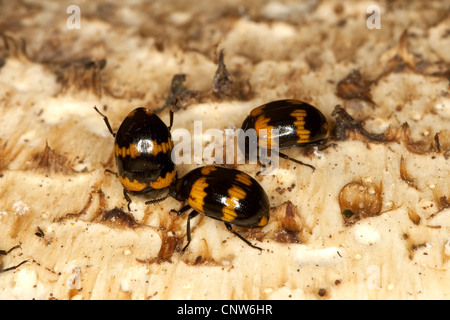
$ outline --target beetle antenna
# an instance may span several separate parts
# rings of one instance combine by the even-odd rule
[[[98,110],[96,106],[94,106],[94,110],[98,112],[103,119],[109,131],[114,138],[116,135],[112,129],[112,128],[107,117],[108,116],[106,116]]]
[[[168,193],[168,194],[161,198],[149,200],[145,202],[146,205],[153,204],[164,201],[166,199],[170,196],[170,193]]]

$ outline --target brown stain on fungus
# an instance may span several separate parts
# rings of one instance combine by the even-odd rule
[[[63,217],[59,218],[57,221],[61,222],[62,220],[67,219],[78,218],[87,213],[87,211],[91,205],[93,198],[91,193],[85,205],[81,210],[76,213],[68,213]],[[104,193],[100,190],[99,192],[101,192],[100,195]]]
[[[400,136],[398,140],[401,142],[403,142],[408,150],[409,151],[415,154],[423,155],[429,152],[433,152],[435,151],[433,146],[429,143],[425,141],[414,141],[411,137],[411,131],[410,127],[408,123],[403,123],[400,129]]]
[[[3,141],[0,138],[0,173],[5,170],[8,169],[10,163],[15,159],[16,159],[20,152],[20,148],[14,148],[15,144],[15,142],[11,139]]]
[[[341,214],[344,220],[345,225],[350,225],[361,219],[380,215],[382,207],[382,187],[372,183],[365,183],[357,181],[353,181],[345,185],[341,190],[339,194],[339,202]]]
[[[443,130],[441,131],[436,133],[434,137],[434,141],[436,148],[436,152],[438,153],[442,153],[445,159],[448,160],[450,157],[450,130]]]
[[[199,94],[197,91],[190,90],[185,87],[184,83],[186,80],[186,74],[176,74],[172,77],[170,89],[164,105],[160,109],[155,110],[155,113],[158,113],[168,107],[172,107],[176,110],[182,108],[186,108],[190,104],[191,100],[196,99]]]
[[[377,82],[391,73],[401,72],[407,69],[421,73],[420,72],[420,64],[417,63],[414,55],[409,51],[408,44],[408,30],[404,30],[398,42],[398,45],[392,53],[392,55],[388,61],[384,63],[380,69],[381,71],[374,82]]]
[[[412,209],[408,209],[408,216],[410,219],[415,225],[419,225],[421,220],[420,216],[416,213],[416,211]]]
[[[171,258],[175,252],[178,252],[179,248],[179,247],[183,242],[183,238],[181,238],[170,232],[166,232],[168,233],[163,233],[162,242],[160,250],[157,256],[154,260],[154,262],[160,263],[165,262],[172,262]]]
[[[213,87],[213,92],[220,97],[223,96],[228,96],[232,94],[233,84],[233,80],[229,71],[228,71],[224,62],[224,51],[223,49],[219,51],[218,60],[218,67],[215,74],[214,78]]]
[[[435,196],[435,198],[440,198],[436,201],[438,206],[438,211],[430,215],[427,219],[427,220],[431,220],[444,210],[448,208],[450,208],[450,199],[447,199],[447,196],[443,195],[445,196]]]
[[[101,220],[113,226],[118,227],[126,227],[133,228],[137,226],[138,224],[130,213],[128,213],[119,208],[115,208],[113,209],[108,211],[103,214]]]
[[[268,227],[272,230],[274,240],[280,243],[303,243],[307,242],[310,231],[306,226],[299,212],[297,207],[291,201],[287,201],[274,209],[271,215],[271,222],[269,222],[270,227]]]
[[[62,63],[55,67],[55,72],[57,79],[61,84],[61,94],[76,94],[85,91],[89,91],[93,93],[98,97],[102,97],[101,70],[106,66],[106,59],[94,60],[83,58],[79,60]]]
[[[179,223],[181,219],[177,219],[176,210],[171,211],[169,215],[165,215],[161,218],[160,223],[160,227],[158,228],[158,232],[161,238],[161,246],[159,251],[156,257],[151,258],[143,260],[136,260],[139,262],[149,264],[157,263],[160,264],[165,262],[172,263],[172,258],[174,254],[181,251],[181,247],[183,243],[184,239],[184,235],[179,235],[182,229]]]
[[[441,139],[441,133],[427,141],[416,141],[411,138],[411,129],[408,123],[404,123],[398,128],[389,127],[384,133],[374,134],[367,131],[363,126],[361,122],[353,118],[344,108],[339,105],[336,105],[331,115],[336,119],[335,136],[335,140],[358,140],[366,142],[379,143],[388,143],[395,142],[403,144],[407,150],[414,154],[423,155],[428,153],[443,152],[447,158],[450,153],[448,146],[448,142],[450,139]],[[447,147],[443,149],[441,140],[445,142]]]
[[[5,51],[2,55],[5,55],[1,58],[5,59],[7,57],[15,58],[24,61],[30,61],[30,58],[27,52],[27,47],[25,39],[21,38],[10,36],[3,32],[2,31],[1,36]]]
[[[423,155],[428,153],[439,152],[440,145],[436,143],[436,139],[430,137],[429,141],[423,140],[416,141],[412,139],[411,134],[411,129],[408,123],[404,122],[399,128],[388,128],[384,134],[384,141],[389,142],[394,142],[401,143],[405,146],[407,150],[414,154]],[[430,140],[433,139],[434,141]]]
[[[374,104],[370,90],[371,82],[364,79],[360,72],[358,70],[354,70],[348,74],[345,78],[338,82],[337,87],[337,96],[338,96],[344,99],[360,99]]]
[[[318,292],[317,290],[317,295],[322,298],[324,298],[327,294],[327,290],[323,288],[319,288]]]
[[[335,136],[336,140],[348,140],[346,139],[360,140],[370,142],[388,142],[384,134],[372,134],[363,128],[361,122],[353,118],[344,108],[339,105],[337,105],[334,109],[331,115],[335,117],[336,121]]]
[[[63,155],[57,153],[49,146],[47,141],[44,150],[40,152],[34,154],[31,159],[31,163],[28,165],[27,169],[34,169],[39,171],[43,171],[48,174],[51,173],[60,173],[68,175],[73,174],[76,172],[69,164],[68,159]]]
[[[414,189],[418,189],[416,183],[415,179],[410,176],[407,169],[406,164],[406,162],[402,154],[400,161],[400,175],[401,179],[405,182],[410,186],[416,188]]]
[[[402,238],[402,239],[406,241],[406,247],[408,251],[408,258],[411,260],[413,260],[416,252],[417,251],[421,249],[426,248],[427,244],[423,242],[417,243],[412,238],[409,234],[405,233]]]

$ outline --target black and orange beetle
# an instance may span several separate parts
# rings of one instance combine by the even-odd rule
[[[278,152],[278,150],[296,146],[302,147],[323,145],[331,139],[329,126],[325,117],[318,109],[308,103],[297,100],[278,100],[263,105],[253,109],[244,121],[241,128],[244,132],[253,128],[256,132],[256,137],[255,141],[241,140],[239,146],[247,159],[255,155],[249,153],[257,147],[266,148],[277,153],[282,158],[287,159],[299,164],[307,166],[315,170],[313,166],[292,158],[282,153]],[[275,137],[279,141],[276,143]]]
[[[173,113],[171,109],[170,114],[170,123],[169,127],[154,113],[150,110],[146,108],[137,108],[130,112],[124,120],[115,134],[113,131],[107,118],[95,106],[94,109],[102,116],[109,131],[115,137],[114,150],[117,168],[117,175],[123,187],[124,196],[128,203],[129,211],[131,200],[128,194],[146,194],[151,197],[155,197],[170,186],[175,179],[176,173],[174,164],[171,157],[171,152],[173,148],[173,143],[170,132],[173,122]]]
[[[180,201],[187,201],[188,203],[177,212],[178,217],[188,210],[192,209],[188,216],[187,225],[187,245],[182,249],[183,253],[191,242],[190,225],[190,220],[195,217],[200,213],[208,217],[224,222],[227,229],[242,240],[251,247],[261,250],[261,248],[252,244],[241,235],[232,229],[232,225],[240,227],[250,228],[263,227],[269,222],[269,201],[266,193],[259,183],[247,174],[238,170],[214,165],[211,165],[197,168],[189,172],[183,177],[178,179],[172,184],[166,197],[159,199],[147,201],[146,204],[151,204],[161,201],[170,196]]]

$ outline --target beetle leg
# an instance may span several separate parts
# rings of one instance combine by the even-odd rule
[[[115,172],[109,169],[105,169],[105,172],[107,172],[116,176],[117,178],[118,176],[117,172]]]
[[[290,160],[298,164],[303,165],[309,167],[314,171],[315,171],[315,167],[309,164],[304,163],[298,160],[292,158],[282,153],[279,153],[278,151],[278,155],[283,158],[287,160]]]
[[[263,169],[257,172],[256,175],[257,176],[258,176],[264,172],[265,172],[266,168],[266,166],[267,165],[263,164],[261,165]]]
[[[187,211],[190,207],[191,209],[190,205],[185,205],[185,206],[181,208],[181,209],[177,211],[177,216],[179,216],[183,215],[185,211]]]
[[[182,248],[182,253],[184,253],[184,252],[190,243],[191,242],[190,225],[190,220],[195,217],[200,213],[198,212],[194,210],[193,210],[189,213],[187,223],[186,235],[187,233],[187,243],[183,249]],[[182,209],[184,209],[183,207]]]
[[[321,151],[322,151],[330,147],[333,147],[338,145],[335,143],[331,143],[329,144],[323,144],[319,146],[318,150]]]
[[[2,255],[6,255],[11,252],[11,251],[20,247],[20,245],[17,245],[13,247],[7,251],[3,250],[0,250],[0,254]]]
[[[17,265],[16,265],[12,267],[7,268],[0,270],[0,274],[8,271],[16,269],[22,265],[23,264],[29,261],[27,260],[25,260],[23,261]]]
[[[108,119],[107,116],[103,115],[96,107],[95,105],[94,108],[101,116],[102,116],[105,123],[109,131],[114,138],[116,136],[116,132],[115,134],[112,129]]]
[[[229,231],[245,242],[245,243],[253,248],[257,249],[261,251],[262,251],[262,248],[259,247],[252,244],[246,239],[241,235],[232,229],[232,227],[229,223],[225,223],[225,225]]]
[[[177,107],[179,100],[179,98],[175,98],[175,102],[173,104],[172,108],[170,110],[170,123],[168,129],[170,132],[173,124],[174,114],[174,113],[173,109]]]
[[[174,114],[173,109],[170,109],[170,123],[168,129],[170,132],[173,124]]]
[[[131,211],[130,209],[130,205],[132,201],[126,189],[124,188],[123,190],[123,194],[128,203],[127,206],[129,212]]]
[[[268,170],[266,164],[270,162],[270,158],[266,157],[262,155],[260,155],[259,159],[261,164],[262,170],[258,171],[256,174],[256,176],[260,176],[258,175],[262,174]],[[269,149],[270,150],[273,152],[274,152],[273,150]]]
[[[331,141],[337,141],[336,137],[329,137],[325,139],[324,139],[316,144],[312,144],[311,146],[317,146],[319,151],[322,151],[330,147],[331,147],[337,146],[337,144]],[[328,143],[331,142],[333,143]]]
[[[20,263],[19,264],[12,267],[7,268],[0,270],[0,274],[8,271],[16,269],[22,265],[23,264],[29,261],[27,260],[25,260]],[[16,245],[7,251],[3,250],[0,250],[0,254],[2,255],[6,255],[10,253],[11,251],[20,247],[20,245]]]

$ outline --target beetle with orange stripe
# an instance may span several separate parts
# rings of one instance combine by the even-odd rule
[[[170,110],[170,123],[169,127],[154,113],[150,109],[144,108],[137,108],[129,113],[120,126],[117,132],[113,131],[107,117],[95,107],[93,108],[102,116],[109,131],[115,139],[114,148],[115,158],[118,172],[117,173],[119,180],[123,187],[124,196],[128,203],[129,210],[131,201],[129,194],[145,194],[151,197],[155,197],[159,196],[161,192],[167,189],[175,179],[176,173],[174,164],[171,157],[171,152],[173,148],[173,144],[170,131],[173,123],[173,112]]]
[[[257,249],[262,250],[260,247],[252,244],[241,235],[232,229],[232,225],[248,228],[264,227],[269,222],[269,210],[270,204],[266,193],[259,183],[247,174],[239,170],[212,165],[197,168],[189,172],[183,177],[178,179],[172,184],[166,197],[159,199],[147,201],[146,204],[151,204],[161,201],[170,196],[180,201],[187,201],[187,204],[178,211],[179,216],[190,210],[187,222],[187,243],[183,249],[184,252],[191,242],[190,225],[190,220],[195,217],[200,213],[208,217],[224,222],[227,229],[250,246]]]
[[[256,147],[269,149],[273,152],[276,152],[281,157],[292,161],[299,164],[307,166],[315,170],[313,166],[292,158],[278,151],[278,150],[298,146],[302,147],[307,146],[316,146],[323,145],[330,140],[330,130],[325,116],[315,107],[305,102],[291,99],[292,100],[279,100],[268,103],[253,109],[243,122],[241,128],[244,133],[250,129],[256,130],[256,137],[255,141],[243,140],[239,145],[247,159],[254,156],[251,152],[252,150],[256,151]]]

